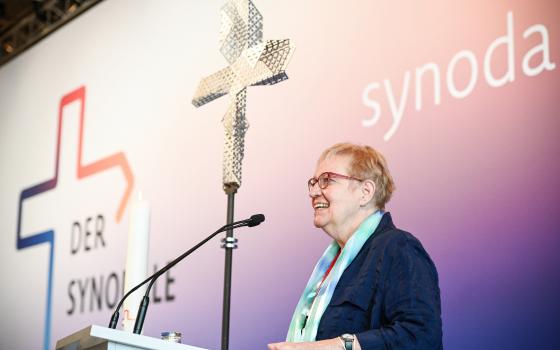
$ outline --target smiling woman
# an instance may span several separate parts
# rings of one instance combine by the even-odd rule
[[[396,228],[392,222],[391,215],[384,210],[395,188],[384,157],[372,147],[344,143],[331,146],[320,156],[314,176],[308,181],[309,193],[314,214],[314,224],[334,239],[317,263],[298,303],[291,322],[286,342],[269,344],[270,350],[301,349],[427,349],[434,350],[442,349],[442,331],[440,297],[437,271],[431,259],[418,240],[409,233]]]

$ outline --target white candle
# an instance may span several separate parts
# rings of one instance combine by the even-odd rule
[[[149,202],[143,199],[140,191],[137,200],[132,204],[129,225],[126,262],[124,291],[125,293],[144,280],[148,277],[149,227],[150,229],[150,206]],[[128,297],[124,303],[123,310],[123,329],[132,333],[139,305],[145,291],[146,286],[143,286]]]

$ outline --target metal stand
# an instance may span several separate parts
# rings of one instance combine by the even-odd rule
[[[199,84],[192,101],[194,106],[199,107],[226,94],[230,94],[230,104],[223,121],[225,130],[223,188],[228,197],[227,223],[233,222],[234,196],[241,183],[241,171],[244,154],[244,137],[249,126],[245,116],[247,87],[257,85],[273,85],[288,79],[285,70],[294,49],[289,39],[262,41],[262,16],[251,0],[230,0],[222,8],[221,51],[230,66],[202,79]],[[228,350],[231,284],[232,249],[235,249],[237,240],[233,237],[233,230],[228,230],[223,246],[226,250],[222,334],[222,350]],[[240,72],[239,67],[244,67]]]
[[[237,249],[237,239],[233,237],[233,229],[226,230],[226,237],[222,241],[222,246],[225,250],[225,260],[224,283],[223,308],[222,329],[222,337],[221,350],[228,350],[229,344],[229,328],[230,314],[231,292],[232,262],[232,257],[233,249]],[[234,219],[234,200],[237,187],[231,187],[223,186],[228,196],[227,215],[227,224],[233,223]]]

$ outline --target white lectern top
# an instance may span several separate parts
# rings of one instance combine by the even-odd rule
[[[56,346],[56,350],[83,350],[87,349],[96,350],[196,350],[208,350],[203,348],[167,341],[155,338],[114,329],[92,325],[57,341]]]

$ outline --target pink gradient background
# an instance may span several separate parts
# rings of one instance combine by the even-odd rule
[[[288,6],[259,5],[265,17],[265,38],[276,32],[292,39],[298,45],[288,72],[291,79],[273,90],[250,88],[248,114],[252,126],[248,134],[244,184],[239,197],[240,210],[246,207],[244,197],[262,198],[262,211],[267,214],[267,234],[243,239],[241,253],[236,255],[233,323],[234,348],[242,348],[247,334],[259,334],[258,339],[282,339],[292,311],[312,267],[328,240],[311,227],[311,212],[303,181],[313,172],[314,163],[321,150],[335,142],[347,140],[372,145],[386,154],[398,188],[389,207],[397,225],[419,237],[439,268],[442,297],[445,348],[453,349],[555,349],[560,345],[554,333],[560,308],[559,239],[560,209],[558,205],[560,169],[556,161],[560,148],[557,92],[560,86],[558,69],[527,78],[521,71],[522,56],[537,43],[538,34],[525,40],[521,34],[533,24],[543,23],[549,31],[552,62],[559,61],[559,4],[553,1],[528,4],[520,1],[483,2],[417,1],[344,3],[326,1],[319,4],[298,3],[296,12]],[[424,109],[414,110],[413,78],[405,112],[397,133],[387,142],[381,140],[391,121],[383,89],[374,93],[383,111],[377,126],[363,129],[360,124],[371,112],[361,102],[362,91],[368,83],[389,78],[399,98],[404,72],[434,61],[441,69],[443,80],[448,63],[456,52],[467,49],[475,53],[480,68],[474,92],[461,101],[450,96],[443,82],[441,106],[432,106],[430,85],[424,82]],[[489,44],[506,33],[506,12],[513,11],[515,50],[515,82],[496,89],[488,86],[482,74],[482,59]],[[504,48],[495,53],[493,71],[497,77],[506,70]],[[456,74],[458,84],[466,77]],[[252,258],[258,248],[260,260]]]
[[[339,140],[368,144],[380,150],[387,158],[398,189],[388,206],[397,226],[416,235],[433,258],[440,275],[445,349],[557,349],[560,284],[560,211],[559,120],[560,4],[556,1],[359,1],[254,1],[264,18],[264,39],[290,38],[297,47],[287,71],[290,79],[275,86],[249,88],[247,115],[251,126],[247,134],[242,186],[236,198],[236,218],[244,218],[261,211],[268,218],[262,226],[237,231],[240,247],[234,254],[230,349],[265,349],[267,343],[284,339],[296,303],[315,263],[330,239],[314,226],[306,185],[321,151]],[[123,0],[102,3],[0,70],[1,91],[24,96],[34,83],[43,91],[32,93],[38,113],[25,103],[0,124],[13,132],[0,134],[0,150],[11,145],[8,136],[29,140],[54,128],[57,101],[63,94],[80,85],[88,86],[84,163],[122,150],[132,167],[136,190],[141,189],[152,205],[150,261],[160,265],[191,247],[226,220],[226,198],[220,186],[223,132],[220,120],[227,107],[227,96],[196,110],[189,102],[200,79],[227,64],[218,51],[219,9],[222,2],[172,2],[165,7],[158,2],[135,3],[135,11]],[[145,334],[155,336],[165,330],[181,330],[186,343],[216,349],[220,347],[223,265],[223,254],[216,239],[173,270],[175,302],[152,305],[145,326]],[[110,310],[69,317],[65,313],[67,280],[72,277],[104,274],[124,268],[127,223],[110,223],[109,248],[102,254],[67,261],[67,225],[77,209],[68,208],[55,228],[61,232],[57,257],[53,322],[53,340],[91,323],[107,324]],[[497,89],[487,85],[482,72],[482,61],[489,44],[506,33],[506,14],[513,11],[515,48],[515,81]],[[392,121],[383,88],[369,95],[381,104],[381,119],[370,129],[361,125],[372,113],[362,102],[363,89],[370,83],[389,79],[399,100],[405,71],[412,73],[405,110],[398,130],[389,141],[382,140]],[[474,52],[480,69],[474,91],[463,100],[452,97],[445,86],[445,73],[452,57],[462,49]],[[520,63],[525,53],[538,43],[538,34],[524,40],[524,30],[540,22],[549,32],[550,58],[558,67],[530,78],[523,74]],[[441,106],[433,106],[430,79],[423,82],[423,109],[414,110],[414,70],[429,62],[437,63],[442,74]],[[18,190],[47,176],[34,169],[33,176],[2,188],[7,203],[0,201],[4,234],[11,235]],[[16,156],[2,158],[3,169],[23,163],[29,167],[52,156],[49,140],[27,147],[11,148]],[[117,187],[109,201],[91,187],[87,212],[108,207],[115,209],[123,187]],[[33,55],[46,59],[59,42],[64,42],[64,58],[47,70]],[[21,127],[23,116],[40,116],[50,123],[48,128]],[[493,73],[499,77],[505,70],[505,49],[499,48],[494,57]],[[454,81],[462,87],[469,73],[458,66]],[[112,194],[113,179],[108,179],[103,195]],[[28,320],[17,321],[7,327],[26,327]],[[54,79],[35,79],[64,71]],[[0,105],[12,106],[0,98]]]

